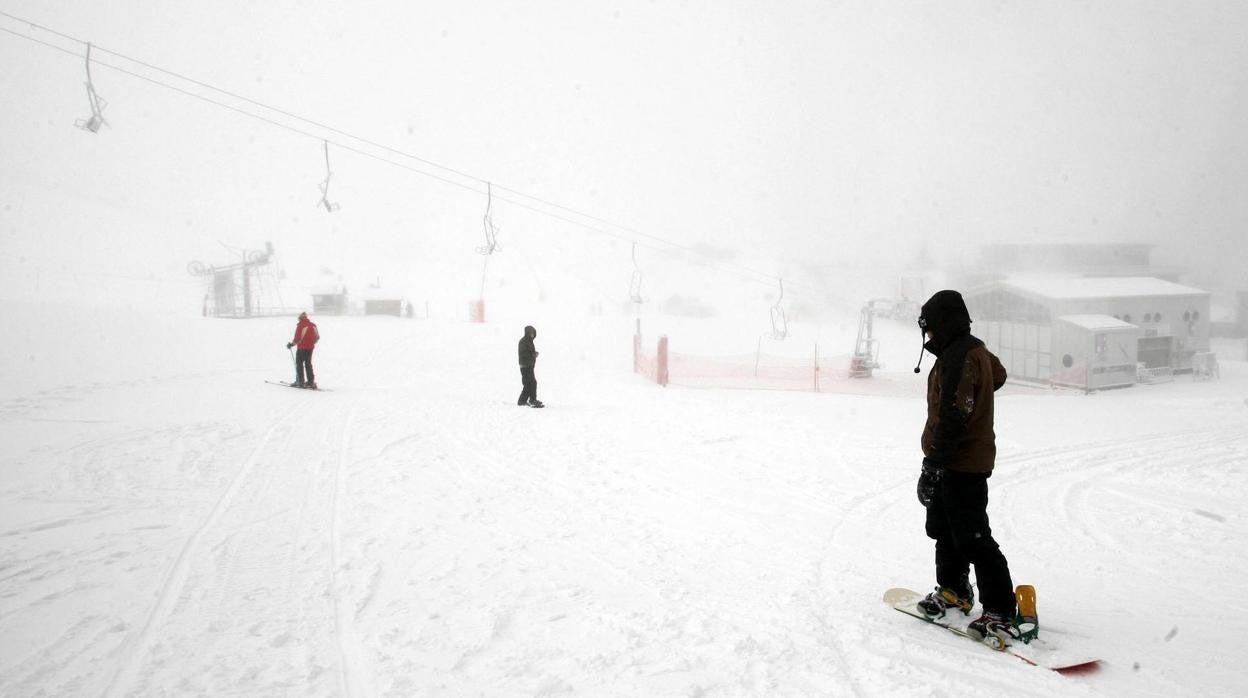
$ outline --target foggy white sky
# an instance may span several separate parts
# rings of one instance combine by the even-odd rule
[[[781,275],[792,260],[910,259],[921,238],[944,259],[959,257],[977,241],[1139,241],[1159,244],[1157,257],[1189,265],[1195,281],[1244,287],[1240,264],[1248,255],[1247,51],[1248,6],[1240,2],[420,2],[5,2],[1,11],[479,177],[681,244],[706,241],[744,251],[738,263]],[[327,263],[389,278],[477,270],[483,196],[332,147],[334,215],[317,208],[324,165],[319,142],[99,66],[93,75],[110,125],[94,136],[72,126],[87,113],[82,60],[0,31],[0,239],[5,249],[0,293],[27,294],[32,269],[49,278],[83,272],[176,277],[190,258],[221,262],[220,241],[243,246],[273,240],[293,274]],[[502,204],[495,209],[504,245],[540,258],[543,235],[583,236],[627,265],[628,244]],[[82,51],[82,47],[0,16],[1,27]]]

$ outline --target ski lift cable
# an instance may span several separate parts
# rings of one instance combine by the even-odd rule
[[[359,142],[437,167],[480,183],[488,181],[445,166],[405,153],[300,116],[255,101],[107,49],[98,49],[134,63],[187,81],[315,126],[339,133]],[[235,112],[306,137],[327,140],[316,134],[211,98],[116,65],[96,60],[97,64],[185,95]],[[665,248],[675,249],[700,257],[700,253],[693,248],[619,225],[577,210],[505,187],[499,188],[548,206],[628,232],[633,236],[643,237]],[[341,142],[333,141],[338,147],[464,189],[480,192],[477,188],[449,178],[385,158]],[[501,201],[608,236],[635,241],[632,237],[591,225],[584,222],[559,215],[535,206],[499,196]],[[732,268],[695,258],[686,261],[721,272],[750,278],[758,283],[770,282],[770,275],[738,265]],[[71,55],[80,55],[71,50],[0,26],[0,30]],[[74,37],[28,22],[33,26],[73,41],[82,41]],[[21,21],[26,21],[0,10],[0,15]],[[663,249],[654,245],[645,245],[654,249]]]
[[[96,64],[190,97],[240,114],[305,137],[331,142],[342,149],[460,188],[480,193],[478,188],[406,164],[392,160],[347,144],[326,139],[316,134],[211,98],[124,68],[97,60]],[[642,243],[627,235],[605,229],[522,202],[499,196],[498,200],[607,236],[634,242],[655,250],[674,249],[688,252],[696,256],[684,260],[689,263],[723,273],[750,279],[757,283],[770,283],[772,276],[740,265],[731,268],[705,260],[692,248],[649,235],[642,235],[664,247]],[[81,55],[72,50],[16,32],[1,26],[0,30],[70,55]],[[558,207],[588,218],[573,209]],[[819,292],[812,288],[810,292]]]
[[[332,126],[277,107],[272,106],[171,70],[128,56],[119,52],[96,46],[97,50],[117,57],[148,69],[156,71],[273,112],[352,139],[368,145],[445,171],[481,184],[488,184],[488,180],[463,171],[371,140]],[[628,227],[516,189],[499,185],[500,190],[570,213],[664,244],[671,245],[689,252],[696,252],[691,248],[685,247],[656,236]],[[81,39],[0,11],[0,15],[56,35],[67,40],[84,43]]]
[[[547,206],[623,231],[629,235],[608,230],[522,202],[499,196],[499,200],[606,236],[637,242],[636,237],[641,237],[653,242],[644,246],[661,251],[665,249],[679,250],[693,255],[687,262],[723,273],[739,276],[760,283],[768,284],[774,279],[772,275],[739,265],[726,266],[705,260],[695,248],[642,232],[560,204],[499,185],[499,189]],[[460,188],[481,193],[480,188],[383,157],[338,141],[331,141],[311,132],[136,72],[117,65],[96,60],[96,64],[283,129],[307,137],[330,142],[343,149]],[[295,114],[259,102],[108,49],[95,47],[100,51],[256,106],[347,137],[358,142],[441,169],[479,184],[487,180],[375,142]],[[73,50],[0,26],[1,31],[70,55],[81,55]],[[87,42],[1,11],[0,15],[79,43]],[[822,291],[809,287],[795,287],[814,293]]]
[[[96,50],[116,57],[145,68],[165,74],[195,85],[261,108],[352,139],[368,145],[430,165],[484,185],[487,180],[442,164],[410,154],[287,110],[269,105],[237,93],[196,79],[175,71],[99,46],[95,46]],[[79,38],[13,15],[0,10],[0,15],[73,42],[88,43]],[[62,51],[68,51],[56,45],[6,29],[8,32]],[[124,72],[125,70],[108,64],[108,67]],[[513,193],[525,195],[514,190]]]

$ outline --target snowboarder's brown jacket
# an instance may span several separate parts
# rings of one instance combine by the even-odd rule
[[[938,358],[928,375],[927,396],[928,415],[921,440],[925,460],[952,471],[990,475],[995,463],[994,392],[1005,384],[1006,372],[999,359],[969,332],[970,319],[961,296],[953,291],[941,291],[922,307],[922,325],[931,338],[924,347]]]

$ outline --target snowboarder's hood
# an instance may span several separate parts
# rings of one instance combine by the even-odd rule
[[[934,294],[922,307],[919,319],[920,327],[938,337],[946,340],[963,329],[969,330],[971,320],[963,298],[957,291],[943,290]]]
[[[535,328],[532,326],[525,326],[524,331],[526,337],[530,339],[534,339],[537,333]]]
[[[943,290],[934,294],[922,307],[918,320],[920,333],[931,333],[931,341],[924,343],[923,348],[937,355],[955,339],[970,332],[971,320],[963,298],[959,292],[951,290]],[[916,364],[915,372],[919,373],[920,369]]]

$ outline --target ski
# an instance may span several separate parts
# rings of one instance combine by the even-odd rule
[[[912,590],[901,588],[891,588],[884,593],[883,601],[897,611],[950,631],[991,649],[1009,654],[1029,664],[1067,674],[1078,674],[1095,670],[1101,660],[1094,656],[1058,646],[1038,637],[1025,644],[1018,642],[1006,646],[999,651],[967,634],[966,627],[972,617],[952,612],[941,618],[930,618],[917,609],[916,603],[924,596]],[[1046,635],[1053,635],[1052,631],[1046,631]]]

